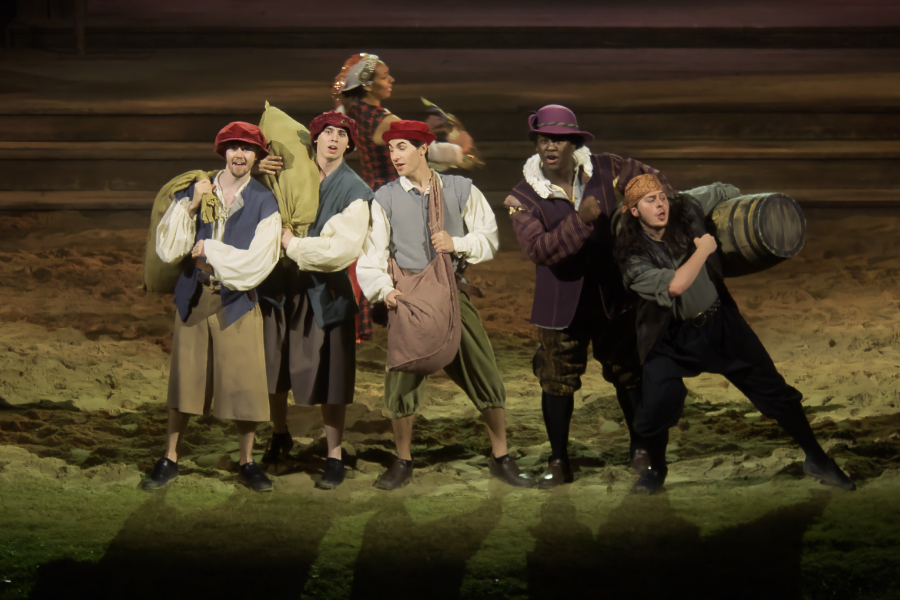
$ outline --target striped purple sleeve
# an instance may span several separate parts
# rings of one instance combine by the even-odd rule
[[[570,215],[551,231],[547,231],[542,222],[528,210],[520,210],[511,214],[514,231],[521,247],[529,257],[531,261],[538,265],[552,266],[575,254],[581,249],[593,230],[593,226],[583,223],[576,214]]]
[[[613,166],[613,174],[616,179],[616,187],[620,193],[624,194],[625,186],[635,177],[646,174],[651,174],[655,175],[663,186],[666,193],[669,198],[674,197],[674,191],[664,175],[659,171],[634,159],[624,158],[610,154]]]

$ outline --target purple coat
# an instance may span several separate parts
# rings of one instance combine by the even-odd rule
[[[600,204],[601,216],[589,226],[581,222],[572,203],[564,198],[541,198],[526,180],[521,181],[511,194],[526,209],[512,214],[514,228],[520,245],[536,265],[535,294],[530,322],[540,327],[563,328],[569,326],[575,316],[582,289],[585,284],[598,286],[606,316],[610,318],[621,310],[627,301],[621,275],[613,254],[615,240],[611,228],[611,219],[617,209],[616,187],[621,193],[633,177],[646,173],[656,174],[670,194],[668,183],[657,171],[639,162],[605,153],[591,156],[594,175],[586,182],[583,197],[594,196]]]

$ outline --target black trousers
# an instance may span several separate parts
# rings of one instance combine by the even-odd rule
[[[677,423],[682,414],[687,391],[683,381],[683,377],[694,377],[704,372],[721,374],[744,394],[762,414],[783,423],[807,422],[801,406],[802,394],[784,380],[759,339],[735,307],[723,302],[719,308],[696,325],[691,321],[673,323],[665,337],[655,345],[644,361],[642,382],[642,399],[635,418],[634,428],[641,437],[650,437],[662,434]]]

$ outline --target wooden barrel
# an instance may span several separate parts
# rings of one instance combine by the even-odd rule
[[[806,221],[802,211],[797,202],[788,196],[780,193],[762,193],[738,197],[718,204],[710,216],[723,260],[724,276],[735,277],[759,272],[769,268],[797,254],[804,246]]]

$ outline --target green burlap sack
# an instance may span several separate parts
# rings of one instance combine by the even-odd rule
[[[175,177],[164,186],[157,195],[152,207],[150,228],[148,234],[145,251],[142,289],[146,291],[165,294],[174,292],[175,285],[183,269],[183,262],[171,264],[163,262],[156,253],[156,231],[161,220],[169,208],[174,199],[176,193],[185,189],[196,181],[205,178],[213,179],[217,171],[206,172],[201,170],[193,170]]]
[[[305,236],[317,213],[319,197],[319,174],[308,129],[279,109],[267,103],[259,125],[260,129],[270,143],[269,154],[283,157],[283,169],[275,175],[262,175],[259,180],[272,191],[278,202],[283,225],[291,228],[295,235]]]

